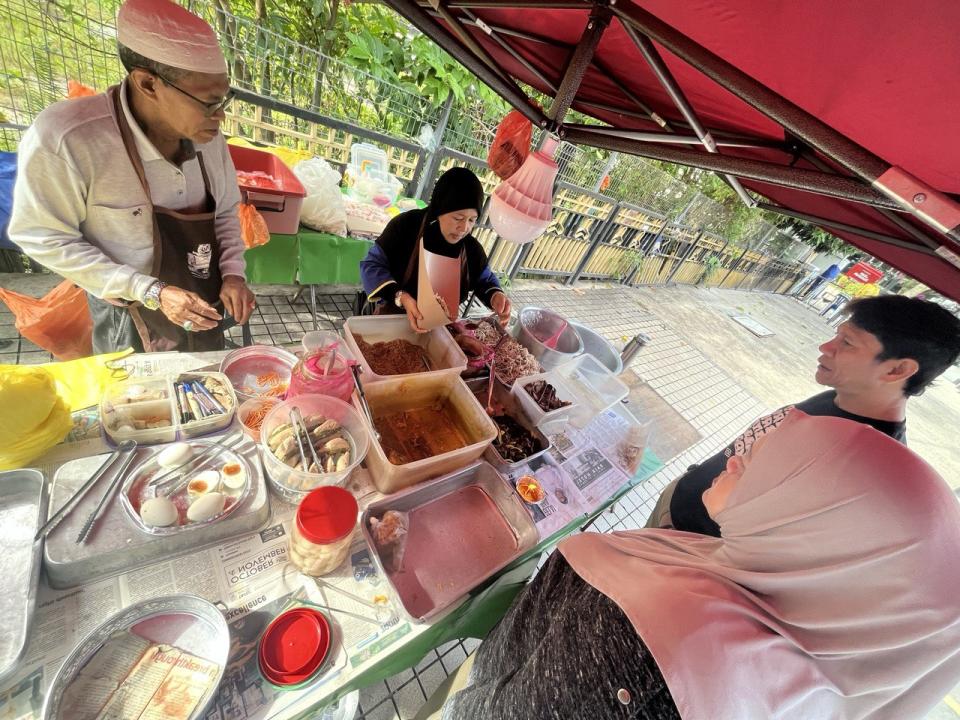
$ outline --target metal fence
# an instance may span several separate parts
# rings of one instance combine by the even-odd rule
[[[476,234],[489,254],[493,268],[504,275],[546,277],[572,283],[581,278],[605,279],[639,286],[682,282],[783,292],[805,273],[802,264],[776,260],[763,251],[777,232],[760,217],[731,242],[727,232],[730,210],[641,158],[561,143],[556,154],[559,168],[552,223],[536,242],[520,247],[499,239],[483,215]],[[475,103],[435,108],[420,96],[263,28],[254,21],[225,13],[209,3],[189,2],[218,29],[239,95],[227,118],[224,131],[250,139],[306,150],[341,166],[347,162],[351,145],[358,140],[375,143],[387,152],[391,171],[407,183],[406,191],[427,198],[436,176],[453,164],[467,164],[476,171],[489,194],[499,181],[483,160],[496,128]],[[119,0],[62,5],[31,0],[0,0],[0,149],[14,149],[26,127],[43,107],[66,96],[68,80],[76,80],[101,90],[123,77],[116,53],[114,18]],[[433,152],[419,142],[425,128],[442,144]]]

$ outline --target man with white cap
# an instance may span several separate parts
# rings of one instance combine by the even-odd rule
[[[99,95],[60,102],[42,111],[22,139],[9,235],[27,255],[86,290],[94,323],[94,352],[107,352],[131,346],[148,351],[221,349],[224,341],[220,324],[224,310],[243,324],[254,309],[254,296],[247,286],[238,212],[240,197],[235,170],[219,127],[231,97],[227,65],[212,27],[171,0],[126,0],[117,16],[118,54],[128,74],[121,84]]]

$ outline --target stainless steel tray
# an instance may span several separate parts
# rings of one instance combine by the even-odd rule
[[[460,471],[395,494],[371,504],[361,517],[362,532],[380,569],[387,578],[408,614],[416,620],[425,621],[458,602],[473,589],[494,575],[538,543],[538,534],[530,515],[514,492],[488,462],[478,462]],[[399,569],[392,571],[384,561],[370,531],[370,517],[380,518],[387,510],[409,513],[409,525],[406,548]],[[464,492],[472,493],[472,502],[460,504]],[[429,511],[430,505],[443,510],[432,517]]]
[[[228,516],[212,524],[186,528],[181,532],[164,536],[151,535],[137,528],[122,505],[118,494],[105,510],[86,543],[81,545],[75,542],[79,529],[103,493],[110,475],[101,480],[48,536],[44,552],[44,561],[50,585],[55,588],[66,588],[197,550],[224,540],[256,531],[268,522],[270,514],[268,493],[256,447],[252,441],[246,439],[235,451],[249,462],[251,487],[246,499]],[[50,509],[52,513],[62,505],[104,460],[105,456],[101,455],[68,462],[59,468],[53,480]],[[134,464],[144,461],[156,448],[137,449],[138,457]]]
[[[34,542],[36,531],[46,520],[46,488],[43,474],[38,470],[24,469],[0,473],[0,536],[2,548],[0,555],[0,576],[3,580],[0,596],[0,611],[5,629],[0,635],[0,681],[15,670],[25,650],[34,610],[41,558],[42,541]]]
[[[61,707],[65,691],[77,676],[79,672],[101,649],[109,650],[108,644],[116,634],[136,629],[136,634],[154,642],[168,644],[218,665],[219,669],[213,688],[219,685],[228,659],[230,648],[229,629],[220,610],[207,600],[189,595],[171,595],[142,601],[119,611],[85,637],[67,657],[55,676],[47,693],[43,711],[43,720],[68,720],[74,715],[71,709]],[[199,705],[191,715],[191,719],[201,718],[216,694],[215,688]]]
[[[485,451],[483,456],[498,472],[511,478],[515,475],[518,470],[533,460],[543,455],[551,446],[551,441],[530,419],[514,395],[501,382],[494,382],[493,402],[504,407],[506,414],[512,417],[535,437],[541,449],[521,460],[511,463],[504,459],[492,443]],[[488,389],[488,379],[484,377],[466,381],[468,386],[481,404],[485,407]]]

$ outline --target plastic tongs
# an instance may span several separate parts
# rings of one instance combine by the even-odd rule
[[[331,590],[342,595],[359,604],[374,611],[375,619],[349,611],[324,605],[322,607],[327,610],[344,614],[379,626],[389,623],[396,617],[396,613],[389,607],[371,602],[318,578],[312,577],[314,582],[322,593],[326,590]],[[327,602],[325,596],[323,601]]]

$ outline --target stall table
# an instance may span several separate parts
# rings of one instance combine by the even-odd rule
[[[55,589],[44,576],[37,593],[37,607],[24,661],[0,693],[0,718],[8,712],[23,718],[40,717],[43,696],[62,659],[88,632],[117,610],[140,600],[173,593],[195,594],[224,604],[231,635],[231,656],[207,719],[307,718],[347,694],[416,665],[426,653],[455,638],[483,638],[502,616],[533,573],[542,553],[590,522],[624,494],[663,467],[649,449],[633,478],[626,476],[612,457],[612,429],[620,426],[623,409],[617,405],[581,431],[563,426],[554,440],[560,451],[547,462],[564,499],[531,511],[541,541],[454,606],[425,624],[407,617],[358,531],[348,563],[324,579],[338,588],[380,602],[393,611],[389,621],[373,621],[365,607],[313,584],[286,561],[287,543],[294,508],[271,494],[271,518],[257,531],[173,558],[163,558],[112,577],[96,578],[77,587]],[[257,670],[256,645],[267,623],[287,606],[305,602],[333,608],[337,649],[322,674],[298,690],[280,691],[267,684]],[[97,409],[75,412],[75,432],[38,462],[50,482],[65,463],[109,451],[101,437]],[[165,353],[129,356],[123,363],[132,376],[147,376],[183,372],[217,365],[223,353]],[[363,509],[382,496],[375,491],[365,470],[355,472],[348,484]],[[64,501],[70,488],[53,487],[51,513]]]

